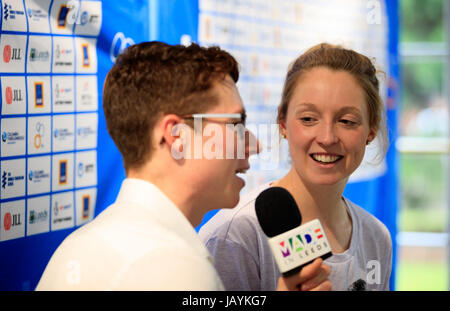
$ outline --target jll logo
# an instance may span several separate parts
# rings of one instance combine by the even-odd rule
[[[9,63],[11,59],[12,60],[21,60],[21,50],[18,48],[11,48],[11,46],[6,44],[3,50],[3,59],[4,63]]]
[[[17,214],[11,215],[11,213],[7,212],[4,217],[4,227],[5,231],[8,231],[12,228],[10,227],[21,225],[20,214]]]
[[[10,105],[14,102],[19,102],[23,100],[22,96],[21,89],[12,89],[12,88],[8,86],[5,90],[5,99],[7,104]]]

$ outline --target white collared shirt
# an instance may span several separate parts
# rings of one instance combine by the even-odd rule
[[[224,290],[223,284],[213,266],[209,252],[200,240],[191,224],[176,206],[154,185],[143,180],[127,178],[123,181],[119,194],[115,203],[107,208],[91,222],[80,228],[68,236],[54,253],[44,272],[36,290],[205,290]]]

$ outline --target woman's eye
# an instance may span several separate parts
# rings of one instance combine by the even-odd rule
[[[301,117],[300,119],[303,123],[307,124],[312,123],[314,122],[314,118],[310,117]]]
[[[356,122],[346,119],[342,119],[339,121],[345,125],[353,126],[357,124]]]

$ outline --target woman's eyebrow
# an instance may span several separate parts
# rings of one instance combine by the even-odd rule
[[[351,113],[355,114],[359,116],[361,115],[361,110],[355,107],[351,106],[346,106],[342,108],[338,111],[341,113]]]
[[[312,110],[316,111],[317,109],[317,108],[314,104],[307,102],[301,102],[303,103],[299,103],[295,104],[296,111]]]

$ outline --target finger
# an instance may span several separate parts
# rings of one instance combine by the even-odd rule
[[[319,273],[313,278],[306,281],[302,284],[301,289],[302,291],[311,290],[311,289],[316,287],[325,281],[326,281],[331,271],[330,267],[326,264],[322,264],[319,270]]]
[[[308,280],[313,278],[319,274],[321,270],[320,269],[322,265],[323,261],[322,258],[316,258],[312,263],[307,265],[301,269],[299,276],[300,278],[299,283],[303,283],[307,281]]]
[[[332,287],[331,281],[327,280],[326,281],[311,289],[309,290],[312,291],[331,291]]]
[[[316,260],[302,268],[299,273],[296,273],[290,276],[286,277],[282,277],[284,283],[288,290],[299,290],[302,283],[306,282],[308,280],[313,278],[320,273],[320,269],[323,261],[321,258],[317,258]]]

